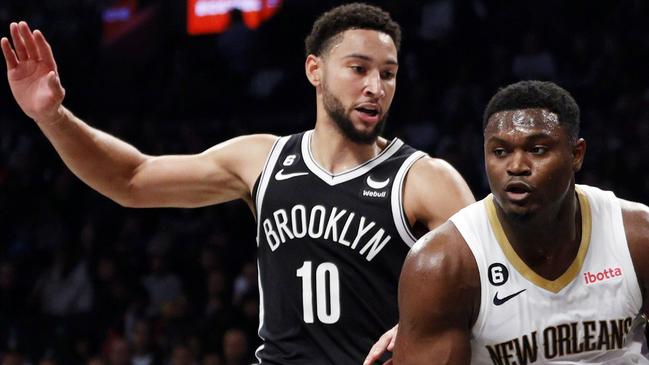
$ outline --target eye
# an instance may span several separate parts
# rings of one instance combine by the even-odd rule
[[[358,74],[362,74],[365,73],[366,70],[365,67],[357,65],[353,65],[349,67],[354,71],[354,72]]]
[[[531,151],[532,154],[541,155],[546,153],[548,149],[544,146],[533,146],[530,151]]]
[[[493,153],[496,157],[501,158],[499,157],[504,157],[506,154],[506,150],[503,148],[496,148],[493,151]]]
[[[395,78],[396,77],[396,73],[391,71],[383,71],[381,75],[382,79],[387,80],[391,80]]]

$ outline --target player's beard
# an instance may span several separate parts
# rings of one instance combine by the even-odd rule
[[[387,111],[374,127],[372,130],[365,132],[360,131],[354,127],[353,123],[349,117],[350,113],[346,111],[341,101],[329,91],[327,86],[323,83],[322,85],[323,101],[324,108],[327,113],[334,121],[343,135],[354,143],[363,144],[370,144],[374,143],[383,131],[388,114]]]

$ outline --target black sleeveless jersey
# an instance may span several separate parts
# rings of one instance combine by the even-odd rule
[[[372,344],[398,321],[397,288],[400,271],[407,252],[416,239],[411,232],[402,208],[402,191],[405,175],[414,162],[425,155],[396,138],[376,157],[351,170],[333,175],[320,167],[310,152],[311,131],[278,139],[273,147],[254,190],[258,229],[257,233],[260,288],[260,323],[259,334],[265,343],[257,350],[256,355],[261,364],[356,365],[361,364]]]

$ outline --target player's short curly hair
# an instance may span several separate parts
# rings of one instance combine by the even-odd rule
[[[392,39],[398,51],[400,47],[401,39],[401,30],[399,24],[392,19],[389,13],[375,6],[361,3],[352,3],[333,8],[320,16],[315,22],[310,33],[305,40],[305,47],[307,56],[311,54],[320,56],[331,47],[334,42],[344,31],[352,29],[362,29],[375,30],[389,35]]]
[[[543,108],[557,114],[560,124],[564,126],[572,139],[576,140],[579,134],[580,122],[580,110],[578,105],[575,100],[569,92],[552,82],[548,82],[531,80],[511,84],[499,90],[490,100],[485,110],[483,117],[483,131],[486,127],[489,119],[492,115],[501,111],[526,109],[533,108]]]

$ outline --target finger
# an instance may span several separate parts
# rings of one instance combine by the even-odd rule
[[[4,37],[0,40],[0,44],[6,63],[8,71],[14,68],[18,65],[18,60],[15,53],[11,47],[9,40],[5,37]]]
[[[392,336],[388,345],[387,348],[388,351],[393,351],[396,341],[396,334],[395,332]]]
[[[368,354],[365,359],[363,363],[363,365],[370,365],[374,363],[374,362],[377,358],[375,355],[376,350],[373,347],[372,349]]]
[[[10,33],[12,37],[12,40],[17,57],[19,61],[26,61],[28,58],[26,49],[22,37],[19,32],[17,23],[10,23]]]
[[[62,100],[65,94],[65,91],[61,84],[59,76],[53,71],[48,72],[48,84],[54,94],[54,97],[58,100]]]
[[[36,30],[33,32],[35,41],[39,51],[40,56],[41,56],[43,61],[48,65],[57,73],[57,67],[56,62],[53,55],[51,47],[40,30]]]
[[[33,60],[40,60],[40,55],[37,48],[35,43],[34,36],[31,31],[27,23],[22,21],[18,24],[19,32],[23,39],[27,52],[28,57]]]
[[[383,365],[392,365],[393,363],[392,359],[387,360],[386,363],[385,361]]]
[[[384,352],[385,344],[384,338],[380,338],[372,347],[365,360],[364,361],[363,365],[370,365],[374,362],[378,360]]]

